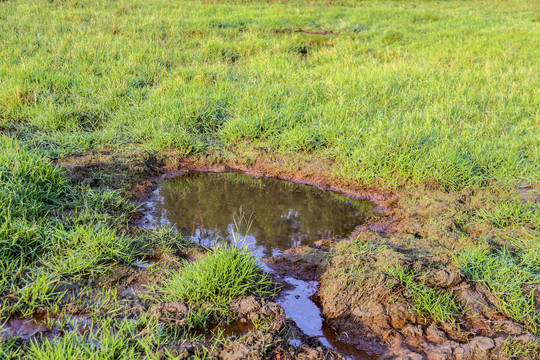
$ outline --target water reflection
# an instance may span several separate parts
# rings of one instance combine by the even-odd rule
[[[243,174],[231,173],[222,174],[194,172],[162,184],[154,195],[148,220],[151,226],[173,225],[183,233],[202,245],[210,245],[216,240],[232,240],[237,230],[234,221],[233,214],[241,214],[252,219],[252,224],[245,240],[258,256],[271,256],[282,250],[301,245],[309,245],[317,240],[333,237],[342,238],[347,236],[368,216],[374,205],[366,200],[352,199],[331,191],[322,191],[315,187],[272,179],[255,179]],[[241,227],[240,232],[247,231]]]

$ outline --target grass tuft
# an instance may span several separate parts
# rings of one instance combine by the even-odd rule
[[[497,309],[511,318],[526,325],[529,331],[538,334],[540,329],[540,315],[534,306],[534,294],[540,279],[540,273],[536,272],[537,268],[528,266],[526,263],[522,263],[505,250],[493,253],[484,250],[476,249],[459,253],[455,258],[462,272],[471,280],[484,284],[497,299]]]
[[[380,244],[368,241],[369,242],[362,242],[358,238],[352,240],[353,247],[352,248],[352,252],[353,256],[357,256],[365,254],[376,254],[381,252],[388,248],[388,246],[384,244]]]
[[[213,317],[227,317],[229,307],[233,300],[242,296],[253,295],[261,297],[268,297],[276,294],[276,288],[271,278],[258,267],[255,259],[246,249],[221,245],[216,245],[207,256],[193,263],[189,263],[179,271],[172,274],[170,278],[161,289],[163,301],[184,301],[188,303],[193,313],[191,317],[199,320],[194,322],[200,324]]]
[[[536,360],[540,359],[540,341],[526,342],[520,341],[514,336],[508,336],[502,346],[503,351],[512,359],[521,359]]]
[[[540,210],[538,203],[531,201],[525,202],[517,198],[503,200],[492,204],[486,208],[478,210],[478,214],[482,220],[488,221],[493,225],[500,228],[524,226],[523,225],[529,224],[536,229],[540,229]]]
[[[390,269],[387,273],[398,280],[404,286],[412,301],[415,309],[420,315],[426,318],[430,318],[438,322],[455,323],[455,316],[459,315],[461,311],[460,307],[456,302],[452,293],[430,287],[423,282],[419,280],[419,275],[414,270],[402,265],[398,265]]]

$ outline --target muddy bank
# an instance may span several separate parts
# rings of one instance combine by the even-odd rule
[[[140,151],[134,151],[129,153],[111,150],[104,150],[82,155],[73,156],[58,160],[58,164],[70,170],[68,175],[76,181],[86,183],[95,186],[105,185],[121,189],[128,189],[135,200],[143,201],[148,199],[159,180],[169,179],[183,175],[190,171],[201,172],[240,172],[255,178],[274,178],[302,184],[314,185],[323,190],[331,190],[343,193],[348,196],[371,201],[381,205],[395,195],[391,190],[370,186],[358,185],[352,181],[343,179],[333,174],[331,165],[326,161],[300,155],[293,157],[275,155],[266,153],[262,150],[255,150],[251,156],[244,156],[232,155],[228,157],[207,155],[185,157],[172,152],[166,152],[159,154],[150,154]],[[96,177],[96,173],[102,175]]]
[[[104,150],[57,160],[58,164],[67,169],[67,175],[76,182],[98,187],[108,187],[121,190],[138,203],[148,200],[160,180],[175,178],[191,171],[200,172],[240,172],[256,178],[272,178],[316,186],[323,190],[332,190],[350,197],[368,200],[378,205],[373,211],[380,213],[383,217],[370,219],[365,224],[366,228],[378,233],[401,233],[408,239],[431,239],[420,245],[458,249],[470,244],[480,236],[491,236],[502,244],[501,235],[510,231],[519,233],[520,229],[502,229],[486,221],[473,221],[478,210],[489,208],[501,198],[509,198],[513,193],[524,201],[540,202],[540,183],[530,184],[511,191],[497,187],[471,188],[449,193],[439,190],[428,181],[423,184],[392,189],[378,186],[360,185],[336,175],[330,162],[305,155],[288,156],[272,154],[260,149],[251,149],[248,154],[237,154],[196,156],[186,157],[170,151],[152,155],[137,149],[128,153],[124,151]]]
[[[368,253],[359,254],[354,248],[355,244],[350,241],[333,242],[329,251],[306,247],[293,249],[285,255],[266,260],[271,265],[275,265],[282,271],[299,271],[302,276],[313,279],[322,272],[319,288],[316,295],[327,323],[335,332],[339,341],[349,343],[360,349],[376,353],[380,359],[441,359],[448,360],[513,359],[508,350],[509,345],[535,346],[540,339],[523,326],[504,315],[496,307],[497,299],[493,297],[485,286],[467,280],[460,270],[450,265],[413,259],[409,256],[398,251],[387,245],[376,254]],[[453,322],[440,322],[419,314],[407,290],[393,277],[388,275],[388,269],[399,264],[412,266],[422,274],[426,284],[436,289],[454,294],[456,301],[463,311],[456,314]],[[522,359],[535,359],[537,354],[524,352],[516,358]],[[330,264],[322,267],[320,259],[326,256]]]
[[[497,251],[507,246],[512,249],[511,238],[531,234],[538,230],[534,224],[524,223],[519,226],[502,226],[482,215],[482,211],[491,209],[503,199],[513,195],[513,191],[496,188],[468,189],[452,193],[438,190],[428,183],[417,187],[402,187],[399,192],[360,186],[333,176],[329,164],[302,158],[292,159],[271,155],[263,158],[258,155],[247,161],[217,159],[209,157],[191,158],[173,162],[164,158],[152,166],[133,157],[130,176],[138,182],[127,187],[128,179],[121,183],[135,199],[148,199],[158,180],[172,177],[192,171],[209,171],[216,172],[239,171],[256,178],[269,177],[316,185],[322,189],[330,189],[376,202],[380,216],[371,218],[352,233],[355,242],[327,240],[314,245],[290,249],[277,256],[267,258],[265,262],[279,274],[291,274],[300,279],[321,282],[315,298],[320,305],[325,319],[325,325],[338,340],[377,354],[384,359],[534,359],[539,339],[521,323],[504,314],[491,291],[481,283],[472,281],[457,268],[453,257],[459,252],[474,249]],[[411,292],[388,272],[397,266],[413,269],[421,277],[416,281],[444,294],[451,294],[460,310],[454,314],[452,321],[438,321],[418,311]],[[74,179],[85,182],[115,155],[111,153],[67,159],[66,164]],[[514,193],[525,202],[538,202],[538,184],[533,184]],[[106,180],[100,179],[102,185],[108,184]],[[535,299],[536,311],[540,308]]]
[[[235,318],[233,322],[225,326],[213,325],[204,331],[205,340],[189,342],[170,347],[173,355],[187,359],[200,353],[202,348],[211,349],[210,356],[223,360],[242,359],[298,359],[313,360],[317,359],[340,360],[345,359],[340,355],[324,346],[317,338],[306,336],[284,313],[283,308],[274,302],[251,296],[239,299],[233,303],[232,307]],[[169,303],[167,304],[159,304],[151,309],[151,314],[168,323],[183,324],[188,313],[188,307],[181,303]],[[219,340],[212,339],[211,332],[219,334]]]

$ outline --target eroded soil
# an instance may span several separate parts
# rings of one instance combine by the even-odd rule
[[[434,189],[431,185],[390,190],[360,186],[333,175],[328,164],[323,161],[266,154],[263,150],[253,150],[251,160],[240,160],[232,155],[226,159],[209,156],[177,160],[173,153],[162,158],[134,153],[128,157],[108,151],[61,160],[60,164],[67,168],[72,179],[92,185],[126,189],[133,199],[140,201],[146,199],[159,179],[176,176],[192,170],[224,172],[234,170],[256,177],[270,177],[311,184],[375,202],[380,216],[372,218],[353,233],[352,240],[340,241],[330,239],[308,246],[286,250],[282,256],[264,259],[277,273],[287,273],[308,280],[317,280],[321,283],[316,296],[328,325],[340,340],[377,354],[382,359],[511,359],[505,345],[510,338],[513,343],[526,344],[538,343],[540,339],[523,326],[497,310],[497,300],[484,285],[470,281],[456,266],[452,256],[458,251],[474,248],[497,249],[507,244],[509,236],[518,236],[535,229],[524,227],[499,227],[475,215],[480,209],[488,208],[508,192],[495,187],[449,193]],[[286,317],[278,304],[251,297],[236,302],[236,322],[266,322],[267,326],[234,335],[232,342],[216,342],[215,356],[224,359],[266,358],[271,359],[337,359],[341,356],[326,348],[316,339],[307,337]],[[388,269],[397,265],[405,265],[417,270],[426,285],[452,294],[463,311],[455,316],[454,322],[439,322],[419,315],[406,289],[394,278],[388,275]],[[149,304],[139,300],[140,276],[132,275],[149,270],[132,266],[126,275],[109,278],[110,286],[123,287],[119,292],[129,303],[133,313],[146,311],[162,319],[181,325],[187,309],[184,304]],[[519,189],[517,195],[524,201],[539,201],[538,184]],[[187,357],[202,343],[196,341],[179,345],[177,351]],[[518,353],[518,359],[536,358],[538,353]],[[158,273],[154,278],[145,275],[143,283],[161,281]],[[358,244],[371,244],[359,252]],[[536,300],[536,311],[540,309]]]

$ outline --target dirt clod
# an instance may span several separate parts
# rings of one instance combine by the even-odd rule
[[[169,302],[171,303],[159,304],[155,305],[149,310],[149,314],[154,317],[168,321],[173,323],[178,326],[182,326],[186,324],[185,318],[188,313],[188,308],[185,304],[178,302]]]
[[[284,251],[283,255],[263,259],[263,261],[277,273],[291,275],[298,279],[307,280],[318,280],[327,268],[327,264],[328,252],[307,246],[300,246]]]
[[[232,305],[232,309],[237,313],[239,321],[246,322],[250,321],[253,322],[261,320],[267,317],[282,317],[284,313],[283,308],[276,303],[263,300],[249,295],[248,297],[242,298],[236,301]]]
[[[463,276],[461,272],[457,268],[453,267],[445,267],[447,268],[437,270],[430,273],[426,276],[426,281],[429,285],[445,288],[450,288],[457,285],[463,280]]]

